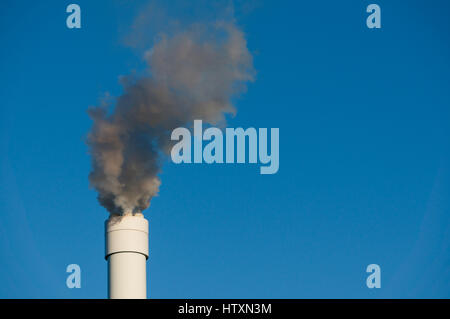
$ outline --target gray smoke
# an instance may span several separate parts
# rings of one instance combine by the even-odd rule
[[[122,82],[124,93],[113,103],[107,103],[98,107],[90,108],[88,112],[94,124],[88,135],[87,142],[92,158],[92,170],[89,176],[90,183],[98,192],[98,200],[111,214],[137,213],[144,210],[148,207],[153,196],[157,194],[161,182],[158,174],[161,168],[161,159],[170,152],[170,136],[173,129],[181,126],[190,127],[195,118],[211,124],[224,123],[226,113],[235,113],[231,100],[232,96],[246,89],[246,82],[253,80],[254,72],[252,59],[243,33],[231,22],[217,22],[212,25],[193,25],[189,29],[170,36],[162,34],[152,48],[146,52],[145,57],[148,66],[147,75],[142,77],[123,77]]]

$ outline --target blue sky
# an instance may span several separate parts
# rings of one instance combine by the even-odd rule
[[[229,127],[280,128],[280,171],[274,175],[259,175],[259,165],[179,165],[164,163],[160,193],[145,213],[150,222],[149,297],[158,298],[450,298],[450,176],[449,165],[450,84],[449,1],[375,1],[382,9],[382,29],[372,31],[365,26],[367,1],[260,1],[235,3],[235,17],[238,25],[244,30],[257,72],[256,81],[248,86],[248,92],[235,100],[238,114],[227,122]],[[143,70],[142,48],[130,48],[124,41],[135,17],[146,1],[76,1],[82,9],[82,30],[69,30],[65,24],[68,1],[8,1],[1,4],[0,19],[0,100],[0,298],[106,298],[103,222],[109,214],[97,203],[95,190],[89,188],[90,159],[84,139],[92,124],[85,110],[98,102],[105,92],[120,96],[119,76]],[[217,11],[203,9],[207,2],[195,3],[191,15],[188,4],[179,1],[165,7],[167,16],[194,21]],[[365,268],[373,262],[381,266],[382,289],[367,289]],[[82,271],[82,289],[66,288],[66,265],[78,263]],[[150,42],[165,22],[156,20],[144,34]]]

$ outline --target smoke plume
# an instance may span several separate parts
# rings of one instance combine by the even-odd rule
[[[87,137],[87,142],[92,159],[92,170],[89,176],[90,183],[98,192],[98,200],[111,214],[140,213],[148,207],[153,196],[157,194],[161,182],[158,175],[161,169],[161,161],[170,151],[171,142],[170,137],[172,129],[182,126],[190,127],[195,118],[211,124],[224,123],[226,113],[235,113],[231,100],[232,96],[246,89],[246,82],[253,80],[254,72],[252,58],[243,34],[233,22],[216,22],[212,25],[197,24],[172,35],[161,35],[150,50],[146,51],[145,58],[148,68],[145,76],[138,77],[130,76],[122,77],[123,93],[113,103],[109,102],[97,107],[90,108],[88,112],[93,122],[93,126]]]

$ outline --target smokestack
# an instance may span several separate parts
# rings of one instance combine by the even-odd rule
[[[244,33],[231,21],[215,21],[205,24],[196,23],[170,34],[161,33],[144,56],[149,68],[143,75],[122,77],[123,94],[112,100],[106,99],[97,107],[91,107],[88,112],[94,124],[86,139],[92,160],[92,169],[89,175],[90,185],[97,190],[99,203],[106,208],[111,215],[106,222],[106,257],[108,264],[109,298],[146,298],[146,260],[148,256],[148,222],[141,213],[148,208],[153,197],[158,195],[162,162],[170,153],[173,142],[170,137],[173,130],[178,127],[185,127],[199,118],[207,124],[224,126],[227,114],[236,114],[231,98],[246,90],[246,83],[254,80],[253,58],[248,49]]]
[[[106,253],[105,258],[108,262],[108,297],[111,299],[147,299],[146,284],[146,261],[149,255],[148,250],[148,222],[142,214],[125,214],[121,216],[113,215],[105,222],[106,234]]]

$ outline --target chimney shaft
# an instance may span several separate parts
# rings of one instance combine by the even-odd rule
[[[146,260],[148,257],[148,221],[144,218],[142,214],[129,214],[122,216],[112,216],[105,222],[106,228],[106,258],[108,262],[108,297],[112,299],[144,299],[147,297],[146,290]]]

